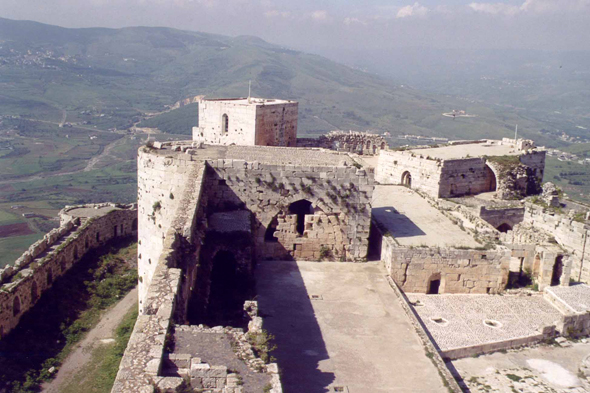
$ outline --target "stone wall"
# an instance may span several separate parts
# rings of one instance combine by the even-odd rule
[[[502,249],[484,251],[476,250],[462,250],[442,248],[415,248],[398,246],[392,238],[383,236],[381,258],[389,275],[404,292],[413,293],[428,293],[432,280],[439,280],[440,286],[437,293],[452,293],[495,294],[504,290],[508,281],[510,257],[510,250]]]
[[[498,191],[498,197],[502,199],[518,198],[539,193],[543,175],[545,160],[545,151],[527,151],[519,156],[513,156],[516,161],[515,165],[506,167],[501,165],[491,157],[485,157],[454,159],[442,159],[430,157],[425,153],[421,155],[421,149],[417,148],[412,150],[380,151],[376,179],[380,184],[402,184],[421,191],[434,198],[448,198],[494,191]],[[512,163],[509,158],[507,162]]]
[[[530,243],[555,242],[566,249],[568,252],[561,252],[561,255],[571,254],[571,278],[576,281],[590,283],[590,264],[588,261],[590,258],[590,244],[587,245],[587,240],[590,228],[583,223],[576,221],[565,215],[556,213],[553,209],[548,209],[532,203],[527,203],[525,207],[525,212],[523,221],[519,226],[515,227],[513,232],[506,234],[502,239],[508,243]]]
[[[388,145],[386,141],[382,136],[365,132],[361,132],[351,131],[347,132],[341,131],[332,131],[325,135],[322,135],[317,138],[297,138],[297,147],[319,147],[338,151],[354,153],[365,155],[379,155],[380,151],[387,149]]]
[[[255,144],[259,146],[278,146],[295,147],[297,138],[298,107],[298,103],[294,102],[278,105],[267,105],[257,106],[256,113],[256,135]]]
[[[469,159],[448,160],[444,160],[441,170],[440,185],[438,195],[440,197],[446,198],[467,195],[472,195],[496,190],[496,175],[490,167],[486,164],[486,160],[482,158],[467,158]]]
[[[508,208],[488,209],[484,206],[480,206],[479,217],[487,222],[496,228],[506,228],[509,230],[513,228],[517,224],[523,221],[525,209],[523,207],[515,208]]]
[[[256,141],[256,106],[244,104],[237,100],[204,100],[199,103],[198,109],[199,115],[199,127],[193,127],[193,140],[202,140],[206,143],[228,145],[232,143],[240,145],[254,145]],[[227,126],[228,126],[227,132],[224,132],[222,125],[224,114],[228,116]]]
[[[253,213],[253,233],[257,258],[266,259],[296,258],[303,260],[319,260],[322,252],[338,260],[363,260],[367,255],[371,209],[369,203],[374,189],[372,168],[363,169],[352,166],[333,167],[322,166],[271,165],[241,160],[210,161],[212,172],[208,178],[210,211],[223,211],[239,209],[247,209]],[[299,201],[307,201],[312,208],[303,216],[303,227],[298,231],[298,215],[290,211],[290,206]]]
[[[379,155],[378,164],[375,176],[375,180],[381,184],[404,184],[423,192],[436,199],[439,195],[439,190],[442,167],[442,160],[435,160],[431,158],[408,151],[396,151],[382,150]],[[409,183],[406,179],[411,179]]]
[[[110,212],[89,219],[81,218],[71,218],[62,222],[60,227],[51,231],[42,239],[34,244],[15,262],[14,267],[10,265],[0,270],[0,339],[16,327],[24,313],[35,305],[45,291],[49,289],[57,278],[64,274],[89,251],[100,246],[114,237],[123,237],[137,234],[134,223],[137,217],[137,211],[135,205],[124,206],[111,204],[68,207],[60,213],[61,218],[67,217],[70,210],[77,208],[112,207]]]

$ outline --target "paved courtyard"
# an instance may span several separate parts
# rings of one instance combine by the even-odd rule
[[[374,190],[372,202],[372,213],[374,218],[386,227],[400,245],[405,246],[446,246],[477,247],[482,246],[467,233],[462,230],[438,210],[432,206],[423,198],[413,191],[403,186],[377,185]]]
[[[432,362],[426,357],[424,347],[385,278],[385,272],[379,263],[354,264],[350,263],[265,261],[257,265],[256,277],[259,305],[265,328],[276,337],[277,350],[273,353],[282,371],[282,379],[285,393],[308,393],[333,392],[335,387],[344,387],[349,393],[422,392],[442,392],[446,390]]]
[[[448,295],[431,295],[408,293],[407,296],[410,302],[415,304],[418,300],[421,305],[413,306],[417,312],[441,350],[445,350],[506,340],[538,334],[543,327],[552,325],[561,318],[561,313],[540,295],[531,296],[469,295],[456,294]],[[489,320],[499,322],[496,326],[488,326],[483,322]]]

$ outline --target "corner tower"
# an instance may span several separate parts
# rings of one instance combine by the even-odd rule
[[[238,145],[281,146],[296,147],[298,108],[297,101],[257,98],[231,98],[229,99],[204,99],[199,102],[199,127],[193,127],[193,140],[210,144],[229,145],[233,144]]]

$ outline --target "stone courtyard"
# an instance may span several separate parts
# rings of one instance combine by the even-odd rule
[[[413,307],[443,353],[462,348],[513,340],[538,335],[545,326],[553,326],[563,315],[540,295],[527,296],[513,295],[494,296],[486,295],[463,295],[459,294],[434,296],[412,293],[407,296]]]

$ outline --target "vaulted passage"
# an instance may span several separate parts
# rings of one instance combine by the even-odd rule
[[[209,300],[207,310],[207,318],[206,323],[211,326],[221,325],[240,326],[244,323],[243,308],[244,301],[248,299],[251,287],[249,278],[239,272],[238,268],[238,264],[233,253],[226,251],[219,251],[213,259],[210,284]]]
[[[497,187],[497,183],[496,176],[489,166],[486,163],[485,168],[485,170],[487,187],[487,191],[491,192],[496,191]]]
[[[505,223],[504,223],[497,227],[498,232],[506,233],[511,230],[512,230],[512,228],[509,224]]]
[[[276,216],[271,220],[271,221],[266,230],[264,238],[265,242],[278,242],[278,238],[275,235],[276,230],[278,225],[278,220]]]

